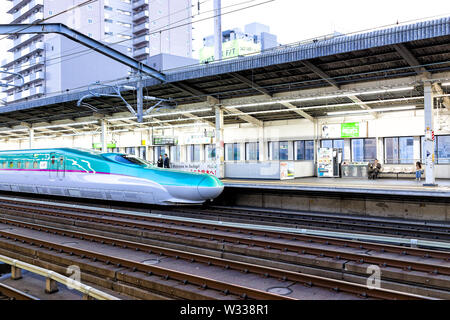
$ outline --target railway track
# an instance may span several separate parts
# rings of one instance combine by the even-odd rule
[[[0,283],[0,300],[39,300],[39,299],[33,296],[21,291],[4,284]]]
[[[303,227],[314,228],[324,230],[354,231],[372,234],[377,234],[403,236],[444,241],[450,241],[450,224],[418,221],[408,221],[396,219],[357,216],[327,213],[305,212],[296,212],[288,210],[261,209],[257,208],[217,206],[212,206],[201,210],[184,207],[173,209],[174,214],[198,218],[219,219],[224,221],[248,223],[268,224],[280,226]]]
[[[127,241],[78,232],[70,231],[27,223],[2,219],[2,223],[24,228],[36,230],[40,232],[56,234],[67,237],[114,246],[129,250],[142,251],[152,254],[185,260],[190,263],[199,263],[219,267],[224,270],[235,270],[245,274],[249,273],[268,278],[279,279],[283,282],[290,281],[310,287],[317,287],[337,292],[343,292],[359,296],[380,299],[423,299],[424,297],[378,288],[369,289],[365,286],[343,281],[261,266],[202,255]],[[28,244],[71,255],[76,255],[84,259],[89,259],[131,269],[133,273],[139,271],[147,274],[161,277],[167,280],[172,279],[180,282],[184,285],[191,284],[218,291],[226,295],[231,294],[241,298],[278,300],[283,299],[291,300],[292,298],[230,283],[211,279],[155,266],[148,265],[131,260],[112,256],[89,250],[81,249],[27,236],[19,235],[9,231],[0,230],[0,238]]]
[[[178,221],[171,221],[153,216],[135,215],[130,218],[129,214],[107,210],[83,209],[58,205],[54,206],[40,203],[37,208],[32,206],[28,203],[20,209],[17,203],[13,204],[9,203],[10,207],[5,210],[10,214],[34,214],[35,219],[46,215],[50,220],[54,217],[86,222],[93,225],[93,229],[101,225],[108,225],[118,229],[144,230],[161,234],[167,236],[199,239],[205,241],[218,243],[222,245],[234,245],[280,252],[286,255],[292,254],[302,257],[316,257],[320,259],[329,258],[338,261],[354,262],[362,267],[371,264],[376,265],[383,269],[395,268],[409,273],[418,272],[424,273],[432,278],[438,276],[448,276],[450,272],[448,261],[450,253],[424,249],[410,248],[319,237],[302,235],[293,235],[274,232],[247,230],[242,228],[213,226],[206,223],[198,223]],[[140,247],[135,243],[130,244],[117,239],[107,238],[100,240],[91,234],[88,239],[121,246],[132,247],[136,250],[148,250],[162,255],[181,259],[185,255],[179,251],[175,252],[159,247]],[[1,223],[39,230],[45,230],[49,233],[63,234],[68,235],[70,231],[33,224],[29,224],[12,219],[2,218]],[[231,268],[231,261],[219,262],[212,258],[204,256],[200,258],[185,258],[224,268]],[[251,269],[249,265],[234,269],[249,273]],[[259,275],[271,274],[268,272],[258,272]],[[365,252],[348,252],[349,249],[360,251]],[[413,261],[419,258],[423,261]],[[72,237],[79,237],[73,233]],[[388,257],[395,254],[397,257]],[[87,234],[80,236],[86,238]],[[301,242],[296,244],[288,242]]]

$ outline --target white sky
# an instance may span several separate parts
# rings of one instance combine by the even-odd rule
[[[345,33],[401,22],[433,16],[450,15],[450,0],[434,0],[430,1],[418,0],[378,0],[374,1],[360,0],[330,0],[312,1],[290,0],[274,0],[274,1],[234,13],[222,15],[222,30],[238,27],[243,29],[244,25],[253,22],[259,22],[270,26],[270,31],[278,36],[278,43],[286,44],[327,34],[337,31]],[[193,37],[194,41],[193,46],[196,51],[202,46],[202,37],[212,34],[214,25],[213,18],[206,21],[194,23]],[[222,0],[222,13],[263,2],[269,0]],[[201,0],[201,12],[205,13],[195,17],[193,21],[213,15],[208,11],[213,9],[213,0]],[[0,23],[7,23],[11,20],[6,13],[5,7],[11,4],[5,0],[0,0]],[[0,61],[4,59],[8,42],[4,39],[0,44]],[[192,0],[193,7],[192,14],[197,15],[197,0]],[[245,2],[242,6],[225,7]],[[193,56],[197,58],[197,52],[194,52]]]

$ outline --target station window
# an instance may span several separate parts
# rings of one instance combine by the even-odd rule
[[[413,163],[414,161],[413,151],[414,139],[413,137],[390,137],[388,138],[384,138],[384,143],[385,157],[384,162],[387,164],[404,164]]]
[[[245,144],[246,160],[253,161],[259,161],[259,142],[250,142]]]
[[[195,144],[197,145],[191,145],[189,146],[190,154],[190,161],[193,162],[198,162],[200,161],[200,157],[201,145]]]
[[[450,135],[438,135],[440,136],[435,136],[435,160],[437,164],[450,164]],[[422,135],[421,140],[421,144],[422,150],[421,148],[422,162],[424,163],[426,162],[425,147],[424,142],[424,138]]]
[[[216,146],[213,144],[207,144],[205,147],[205,155],[206,161],[214,161],[216,158]]]
[[[314,141],[312,140],[303,140],[299,141],[295,141],[294,144],[294,148],[295,160],[314,160]]]
[[[33,168],[38,168],[38,163],[39,162],[35,161],[33,163]]]
[[[170,149],[170,157],[172,162],[180,162],[180,146],[178,145],[174,146],[171,146]]]
[[[145,160],[146,158],[146,148],[145,146],[142,146],[138,147],[139,156],[140,158]]]
[[[126,147],[125,149],[125,153],[128,154],[135,155],[135,147]]]
[[[289,158],[289,142],[287,141],[277,141],[273,142],[269,142],[269,159],[272,160],[288,160]]]
[[[351,145],[352,161],[373,161],[376,157],[377,152],[376,143],[376,138],[365,138],[367,139],[361,138],[363,139],[351,139]]]
[[[236,161],[240,160],[240,147],[238,143],[227,143],[229,144],[225,144],[225,148],[226,158],[227,161]]]
[[[30,168],[30,161],[25,161],[25,167],[26,169]]]

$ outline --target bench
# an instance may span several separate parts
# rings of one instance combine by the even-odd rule
[[[378,174],[378,178],[383,177],[396,176],[396,177],[398,181],[399,176],[414,178],[416,173],[415,168],[410,165],[406,166],[398,166],[384,165]],[[424,177],[424,174],[422,174],[422,177]]]

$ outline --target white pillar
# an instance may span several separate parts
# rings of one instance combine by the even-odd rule
[[[432,88],[431,83],[425,81],[424,86],[424,109],[425,131],[424,154],[426,159],[425,168],[425,181],[424,186],[435,186],[435,172],[434,168],[435,142],[431,138],[431,134],[433,131],[433,124],[434,120],[433,113],[433,99]]]
[[[215,131],[216,139],[216,167],[217,169],[216,176],[220,178],[224,178],[225,174],[224,169],[224,139],[223,134],[224,118],[223,109],[217,106],[215,108],[215,123],[216,127]]]
[[[267,161],[267,151],[266,153],[267,145],[266,147],[264,136],[265,138],[264,131],[264,125],[260,127],[258,127],[258,133],[259,151],[259,161]]]
[[[221,20],[221,0],[214,0],[214,36],[214,61],[218,61],[222,59],[222,41]]]
[[[34,130],[33,128],[29,128],[29,149],[33,149],[34,141]]]
[[[106,120],[102,119],[101,122],[101,140],[102,152],[107,152],[107,129]]]

